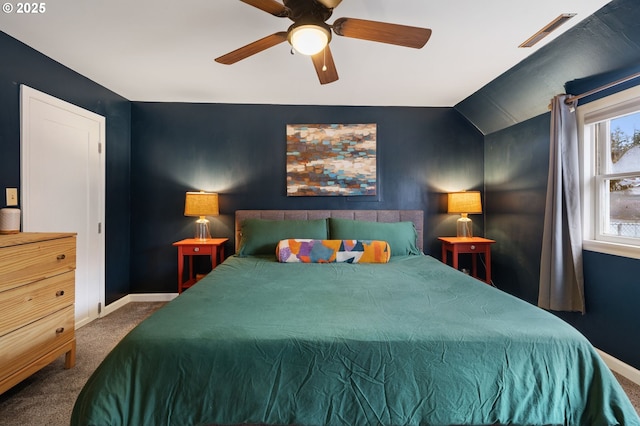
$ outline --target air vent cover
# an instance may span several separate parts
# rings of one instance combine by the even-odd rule
[[[560,15],[520,45],[518,47],[520,48],[531,47],[537,43],[552,32],[558,28],[563,24],[576,15],[575,13],[566,13]]]

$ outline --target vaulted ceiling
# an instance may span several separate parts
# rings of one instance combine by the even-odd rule
[[[539,49],[536,53],[525,59],[455,106],[457,110],[463,114],[486,135],[547,112],[549,103],[553,96],[566,92],[575,95],[635,73],[640,72],[640,5],[637,0],[614,0],[572,28],[560,37]],[[638,84],[637,80],[627,84]]]

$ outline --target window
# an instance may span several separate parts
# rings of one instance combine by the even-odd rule
[[[640,258],[640,86],[638,86],[578,107],[578,117],[583,163],[583,189],[584,245],[585,249],[626,256]]]

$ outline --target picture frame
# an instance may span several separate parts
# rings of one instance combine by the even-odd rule
[[[377,162],[377,125],[370,123],[365,124],[288,124],[286,134],[286,162],[287,196],[342,196],[353,197],[377,195],[378,189]]]

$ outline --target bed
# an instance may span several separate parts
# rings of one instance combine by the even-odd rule
[[[482,425],[487,424],[636,425],[640,420],[619,384],[589,342],[579,332],[555,316],[462,273],[422,253],[423,219],[421,211],[240,211],[236,212],[237,252],[199,282],[137,326],[112,351],[86,383],[74,406],[71,425],[220,425],[243,424],[298,425]],[[310,241],[316,244],[332,241],[360,241],[366,244],[341,244],[341,251],[365,246],[371,240],[386,242],[391,256],[361,263],[364,257],[330,261],[310,254],[297,256]],[[284,240],[300,246],[280,262],[274,252]]]

